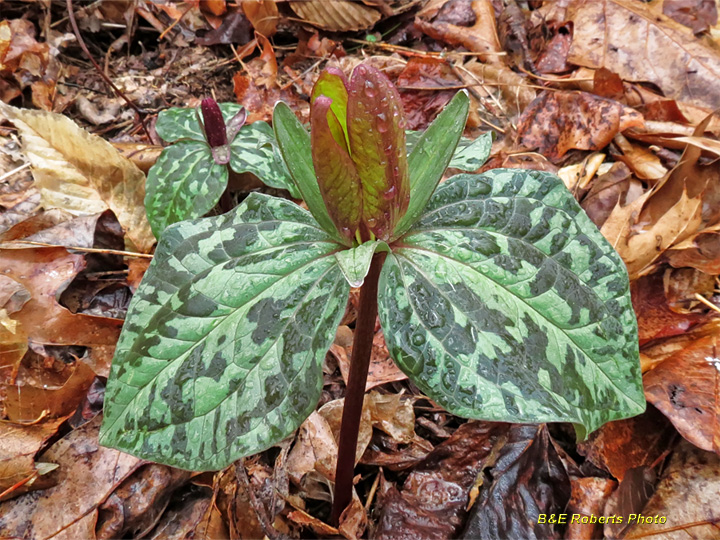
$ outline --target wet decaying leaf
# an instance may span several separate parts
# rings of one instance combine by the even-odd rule
[[[631,127],[643,125],[643,119],[640,113],[618,102],[583,92],[556,92],[543,92],[525,109],[518,123],[518,143],[530,149],[538,148],[539,152],[551,159],[561,158],[569,149],[598,150],[604,147],[619,133]]]
[[[665,292],[663,275],[662,271],[656,273],[639,278],[631,283],[631,294],[634,308],[638,322],[638,333],[640,345],[654,339],[680,335],[686,332],[694,325],[698,323],[704,318],[701,312],[679,313],[669,307]]]
[[[596,69],[604,67],[618,74],[623,80],[653,83],[659,87],[667,98],[682,100],[711,109],[720,108],[720,87],[716,84],[720,75],[720,54],[701,40],[696,39],[691,30],[655,11],[645,3],[629,0],[572,0],[567,18],[574,22],[573,42],[568,55],[569,62]]]
[[[100,506],[96,531],[96,539],[107,539],[143,536],[153,528],[167,506],[172,492],[187,481],[190,476],[189,472],[149,463],[137,470],[120,485]]]
[[[492,475],[493,481],[482,489],[475,506],[471,510],[463,535],[470,538],[555,538],[560,535],[555,525],[539,523],[538,515],[562,512],[570,497],[570,481],[561,459],[549,435],[545,426],[514,425],[510,428],[506,444],[499,449]]]
[[[358,2],[351,2],[347,0],[338,0],[331,2],[312,0],[290,2],[290,7],[304,21],[324,29],[335,31],[342,31],[361,30],[371,27],[380,19],[381,13],[375,9]]]
[[[647,538],[661,538],[665,540],[697,539],[708,540],[720,538],[720,534],[717,495],[720,488],[720,458],[717,454],[701,450],[686,442],[682,442],[675,451],[657,486],[655,493],[642,510],[642,516],[646,517],[663,516],[667,519],[662,523],[656,523],[654,519],[633,522],[625,532],[624,538],[630,539]]]
[[[720,354],[718,353],[720,334],[715,334],[694,341],[665,360],[645,375],[643,380],[647,399],[669,418],[683,437],[704,450],[720,453]]]
[[[148,537],[153,540],[174,540],[180,538],[206,538],[210,540],[225,540],[230,537],[227,527],[217,507],[211,494],[192,492],[178,502],[170,505]]]
[[[139,459],[115,450],[99,446],[97,440],[100,417],[73,431],[56,443],[38,459],[45,462],[59,465],[50,477],[57,485],[41,492],[33,492],[0,504],[0,536],[11,537],[23,537],[27,535],[44,540],[49,538],[67,540],[93,537],[98,507],[119,484],[143,462]],[[78,482],[77,479],[87,479],[92,481]]]
[[[116,343],[121,325],[120,321],[74,314],[59,304],[57,298],[64,288],[85,266],[84,256],[77,254],[71,254],[63,248],[36,248],[30,249],[0,250],[0,268],[6,269],[5,275],[19,282],[31,295],[30,300],[13,317],[27,333],[29,340],[42,344],[86,346],[90,348],[90,364],[95,372],[100,375],[107,375],[112,351],[107,349]]]
[[[47,440],[55,434],[59,426],[63,423],[65,418],[28,426],[14,424],[7,422],[0,423],[0,501],[6,500],[30,491],[50,487],[42,469],[47,469],[47,463],[36,463],[35,456]]]
[[[597,467],[606,470],[619,481],[623,480],[627,471],[640,466],[651,466],[665,451],[669,450],[674,439],[675,431],[665,417],[654,408],[650,406],[647,411],[641,415],[629,419],[611,422],[606,424],[590,436],[587,441],[578,444],[578,451]]]
[[[392,486],[384,496],[380,506],[375,538],[381,539],[450,538],[457,535],[465,517],[469,491],[483,468],[492,464],[499,449],[508,438],[508,424],[476,422],[470,422],[459,427],[451,438],[438,446],[420,463],[413,470],[405,482],[401,492]]]

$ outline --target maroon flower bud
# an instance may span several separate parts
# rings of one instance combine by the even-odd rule
[[[213,98],[204,98],[201,103],[201,108],[204,126],[203,127],[207,141],[211,148],[227,145],[228,142],[225,122],[222,113],[218,104]]]

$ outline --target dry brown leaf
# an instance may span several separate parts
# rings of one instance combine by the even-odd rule
[[[381,13],[377,10],[358,2],[352,2],[348,0],[335,0],[331,2],[323,0],[290,1],[290,8],[305,22],[324,29],[334,31],[355,31],[367,29],[376,24],[381,19]]]
[[[666,260],[673,266],[677,268],[686,267],[692,267],[712,275],[720,274],[720,223],[700,231],[677,244],[670,250],[665,253]]]
[[[596,226],[601,227],[619,203],[626,203],[628,193],[633,181],[630,169],[622,162],[614,162],[607,171],[599,176],[593,181],[589,191],[583,199],[581,205]],[[577,166],[569,166],[570,171],[579,166],[582,172],[582,163]],[[603,159],[604,154],[599,154]]]
[[[0,501],[12,498],[32,490],[45,489],[50,486],[38,478],[42,469],[35,461],[35,456],[46,441],[56,433],[59,426],[64,422],[65,417],[57,420],[26,426],[4,422],[0,422]]]
[[[622,161],[632,169],[636,177],[645,180],[656,181],[666,176],[668,171],[662,164],[659,158],[647,149],[636,144],[632,144],[621,134],[617,134],[614,139],[614,142],[623,153],[615,157]]]
[[[122,156],[106,141],[81,129],[69,119],[61,115],[39,111],[19,109],[0,103],[0,112],[14,123],[21,133],[24,151],[32,164],[35,182],[41,193],[44,208],[60,208],[76,215],[96,214],[110,208],[114,212],[126,233],[128,249],[149,252],[155,241],[145,214],[144,201],[144,175],[136,166]]]
[[[244,13],[252,25],[255,31],[267,37],[273,36],[276,31],[279,18],[279,14],[276,2],[272,0],[244,0],[241,5]]]
[[[539,149],[539,152],[551,159],[561,158],[569,149],[599,150],[605,147],[619,133],[631,127],[643,125],[643,118],[640,113],[615,101],[595,96],[584,92],[547,91],[540,94],[523,112],[518,122],[517,142],[528,149]]]
[[[379,330],[375,335],[373,339],[373,344],[365,390],[366,392],[375,387],[386,383],[406,380],[407,376],[399,369],[390,356],[385,342],[383,330]],[[342,346],[335,344],[331,347],[330,351],[337,359],[343,380],[347,383],[350,366],[350,360],[352,348],[352,333],[349,342],[346,346]]]
[[[228,531],[222,516],[215,503],[215,497],[209,495],[197,497],[190,496],[183,499],[180,503],[168,509],[161,517],[151,535],[146,537],[152,540],[174,540],[188,538],[200,538],[208,540],[226,540],[231,537]]]
[[[707,540],[720,539],[720,534],[717,495],[720,491],[720,458],[715,454],[700,450],[683,441],[675,451],[668,466],[658,484],[655,492],[642,511],[643,516],[662,516],[666,518],[663,523],[656,523],[654,519],[647,520],[642,523],[635,522],[624,532],[623,539],[638,539],[685,540],[690,539]]]
[[[643,380],[647,399],[670,419],[683,437],[704,450],[720,453],[720,359],[717,352],[720,345],[720,333],[699,339],[672,355],[646,374]]]
[[[689,136],[691,137],[678,137],[674,138],[674,141],[691,145],[706,151],[716,156],[720,156],[720,141],[715,140],[707,137]]]
[[[473,58],[458,71],[466,84],[482,87],[486,84],[488,90],[496,89],[500,92],[502,110],[497,112],[510,116],[517,114],[525,110],[530,103],[536,98],[536,91],[527,80],[503,64],[497,64],[481,63]],[[488,102],[485,107],[491,106]]]
[[[695,34],[700,33],[707,30],[718,22],[718,12],[716,0],[658,0],[662,5],[662,10],[664,14],[676,21],[692,29]]]
[[[41,540],[71,540],[94,537],[94,530],[98,507],[119,484],[143,462],[137,458],[116,450],[99,446],[97,439],[101,418],[99,414],[95,419],[71,432],[38,458],[44,462],[55,463],[59,466],[50,477],[56,481],[56,485],[38,494],[28,494],[0,504],[0,537],[24,537],[27,531],[28,524],[32,524],[32,537]]]
[[[653,192],[649,192],[626,206],[617,205],[600,230],[610,242],[626,263],[631,280],[651,271],[653,263],[670,247],[693,234],[702,223],[702,197],[690,198],[685,190],[678,201],[654,222],[638,224],[637,220],[641,210]]]
[[[492,0],[473,0],[471,6],[474,16],[474,23],[470,26],[459,26],[443,20],[443,8],[447,5],[452,4],[452,0],[438,2],[432,2],[417,14],[415,21],[415,26],[432,38],[456,46],[462,46],[473,52],[480,53],[480,59],[489,62],[499,62],[503,50],[498,36]]]
[[[578,65],[598,69],[604,67],[618,74],[623,80],[654,83],[662,90],[666,97],[713,109],[720,108],[720,53],[696,37],[691,30],[635,0],[574,0],[569,7],[567,17],[574,22],[573,42],[568,55],[568,61]]]

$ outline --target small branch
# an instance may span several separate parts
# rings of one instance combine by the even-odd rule
[[[351,362],[341,424],[335,482],[334,498],[331,519],[331,524],[337,526],[341,515],[352,499],[353,482],[356,450],[363,403],[377,315],[377,299],[379,275],[387,253],[381,252],[373,256],[370,268],[360,292],[360,301],[353,343]]]
[[[66,4],[68,12],[68,17],[79,45],[104,81],[111,87],[116,94],[120,97],[138,114],[141,125],[150,143],[154,142],[145,123],[144,114],[111,80],[106,74],[96,61],[88,49],[82,37],[75,17],[72,0],[66,0]]]

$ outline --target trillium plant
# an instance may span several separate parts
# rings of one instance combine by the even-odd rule
[[[292,434],[317,405],[322,390],[322,362],[346,308],[351,286],[361,290],[340,438],[333,512],[335,521],[350,499],[357,437],[375,323],[378,314],[391,357],[424,394],[450,412],[463,417],[506,422],[573,422],[580,439],[606,422],[639,414],[645,407],[639,370],[637,329],[624,264],[557,177],[546,172],[498,169],[480,175],[460,174],[440,183],[447,166],[474,171],[487,156],[490,141],[461,139],[469,108],[468,95],[459,92],[424,134],[405,133],[401,103],[396,89],[380,71],[360,64],[348,80],[338,70],[323,71],[312,92],[310,134],[283,102],[275,107],[272,132],[262,124],[239,127],[242,111],[220,105],[224,123],[203,105],[204,122],[192,111],[170,112],[158,121],[158,132],[173,145],[148,179],[148,211],[161,238],[152,262],[131,303],[110,373],[100,442],[152,461],[192,470],[215,470],[272,446]],[[190,220],[218,199],[224,161],[234,168],[283,181],[305,200],[308,211],[288,200],[254,192],[227,215]],[[210,134],[211,124],[226,129],[225,138]]]

